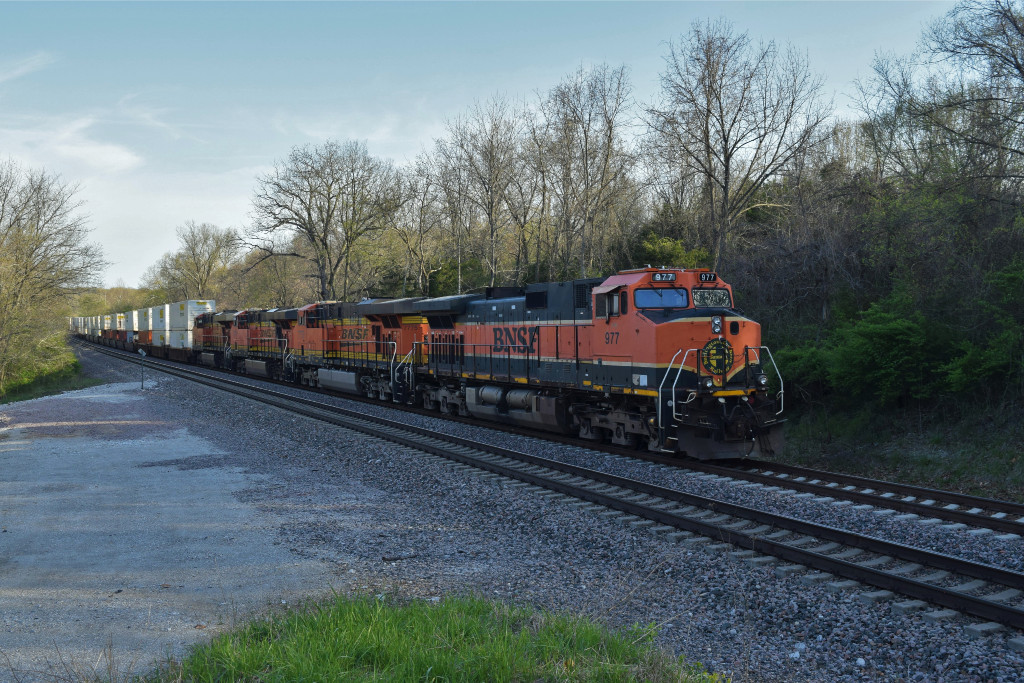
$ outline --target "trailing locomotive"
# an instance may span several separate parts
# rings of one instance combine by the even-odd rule
[[[781,447],[782,382],[768,348],[761,344],[760,325],[734,310],[732,288],[707,269],[646,268],[621,272],[610,277],[487,289],[484,293],[431,298],[367,299],[357,303],[319,302],[293,309],[204,312],[195,318],[189,359],[203,364],[462,415],[577,435],[585,439],[678,453],[700,459],[742,458],[751,455],[770,456]]]

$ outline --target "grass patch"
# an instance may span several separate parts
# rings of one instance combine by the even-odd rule
[[[64,346],[48,359],[44,366],[34,368],[30,371],[24,371],[9,383],[0,395],[0,404],[4,404],[36,398],[89,387],[104,383],[103,380],[91,378],[82,374],[80,364],[69,347]]]
[[[185,660],[170,662],[143,680],[152,683],[179,681],[259,681],[263,683],[294,681],[657,681],[693,682],[724,681],[717,675],[709,675],[698,665],[691,665],[656,648],[654,627],[615,632],[583,617],[556,615],[474,598],[448,598],[436,604],[414,601],[337,596],[332,600],[265,619],[196,647]]]
[[[1020,445],[1024,439],[1024,425],[1017,417],[1021,411],[1005,407],[999,410],[975,409],[965,413],[944,416],[911,411],[881,415],[866,407],[857,412],[826,414],[822,412],[801,414],[792,419],[780,461],[818,468],[995,498],[1024,502],[1024,454]]]

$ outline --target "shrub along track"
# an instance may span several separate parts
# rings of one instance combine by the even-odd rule
[[[691,494],[487,444],[266,389],[197,370],[90,345],[95,350],[152,369],[251,399],[306,417],[376,437],[456,463],[457,467],[482,471],[513,486],[527,486],[557,495],[609,517],[627,517],[624,521],[665,535],[672,540],[697,544],[712,539],[743,548],[733,556],[755,564],[774,562],[776,558],[955,610],[997,623],[1024,630],[1024,611],[1019,602],[1024,590],[1024,574],[854,533],[840,529]]]

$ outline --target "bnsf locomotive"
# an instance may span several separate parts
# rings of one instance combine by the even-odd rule
[[[624,271],[607,278],[489,288],[484,292],[435,298],[367,299],[357,303],[319,302],[292,309],[204,312],[195,317],[190,348],[167,351],[152,343],[146,346],[153,355],[178,357],[207,365],[457,414],[559,432],[574,433],[583,438],[678,453],[703,460],[773,454],[781,445],[782,382],[768,348],[761,345],[760,325],[735,311],[731,287],[707,269],[646,268]]]

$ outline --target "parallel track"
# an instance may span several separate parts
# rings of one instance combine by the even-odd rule
[[[754,460],[744,460],[726,464],[696,461],[643,450],[633,449],[510,425],[453,416],[443,416],[448,419],[466,424],[622,456],[669,466],[811,494],[820,497],[916,515],[926,520],[934,520],[1007,534],[1024,535],[1024,504],[857,476],[823,471],[792,465]],[[440,417],[439,413],[413,406],[383,403],[377,399],[354,394],[344,394],[344,399],[374,405],[386,405],[391,408],[429,417]],[[253,378],[261,381],[293,387],[298,385],[266,378]],[[300,387],[305,390],[332,395],[339,395],[308,387]]]
[[[1020,629],[1024,629],[1024,611],[1020,604],[1024,589],[1024,574],[767,512],[707,498],[490,445],[274,391],[170,364],[148,360],[102,347],[89,346],[96,351],[312,418],[385,440],[592,504],[595,512],[603,509],[606,516],[634,515],[633,525],[659,524],[651,531],[674,534],[676,539],[695,543],[709,537],[755,552],[744,558],[755,564],[766,560],[753,554],[759,553],[895,592]]]
[[[1024,535],[1024,505],[1017,503],[916,486],[812,469],[793,465],[747,461],[733,466],[718,466],[707,463],[688,464],[687,467],[707,473],[805,492],[898,511],[973,527],[991,529],[995,531]]]

